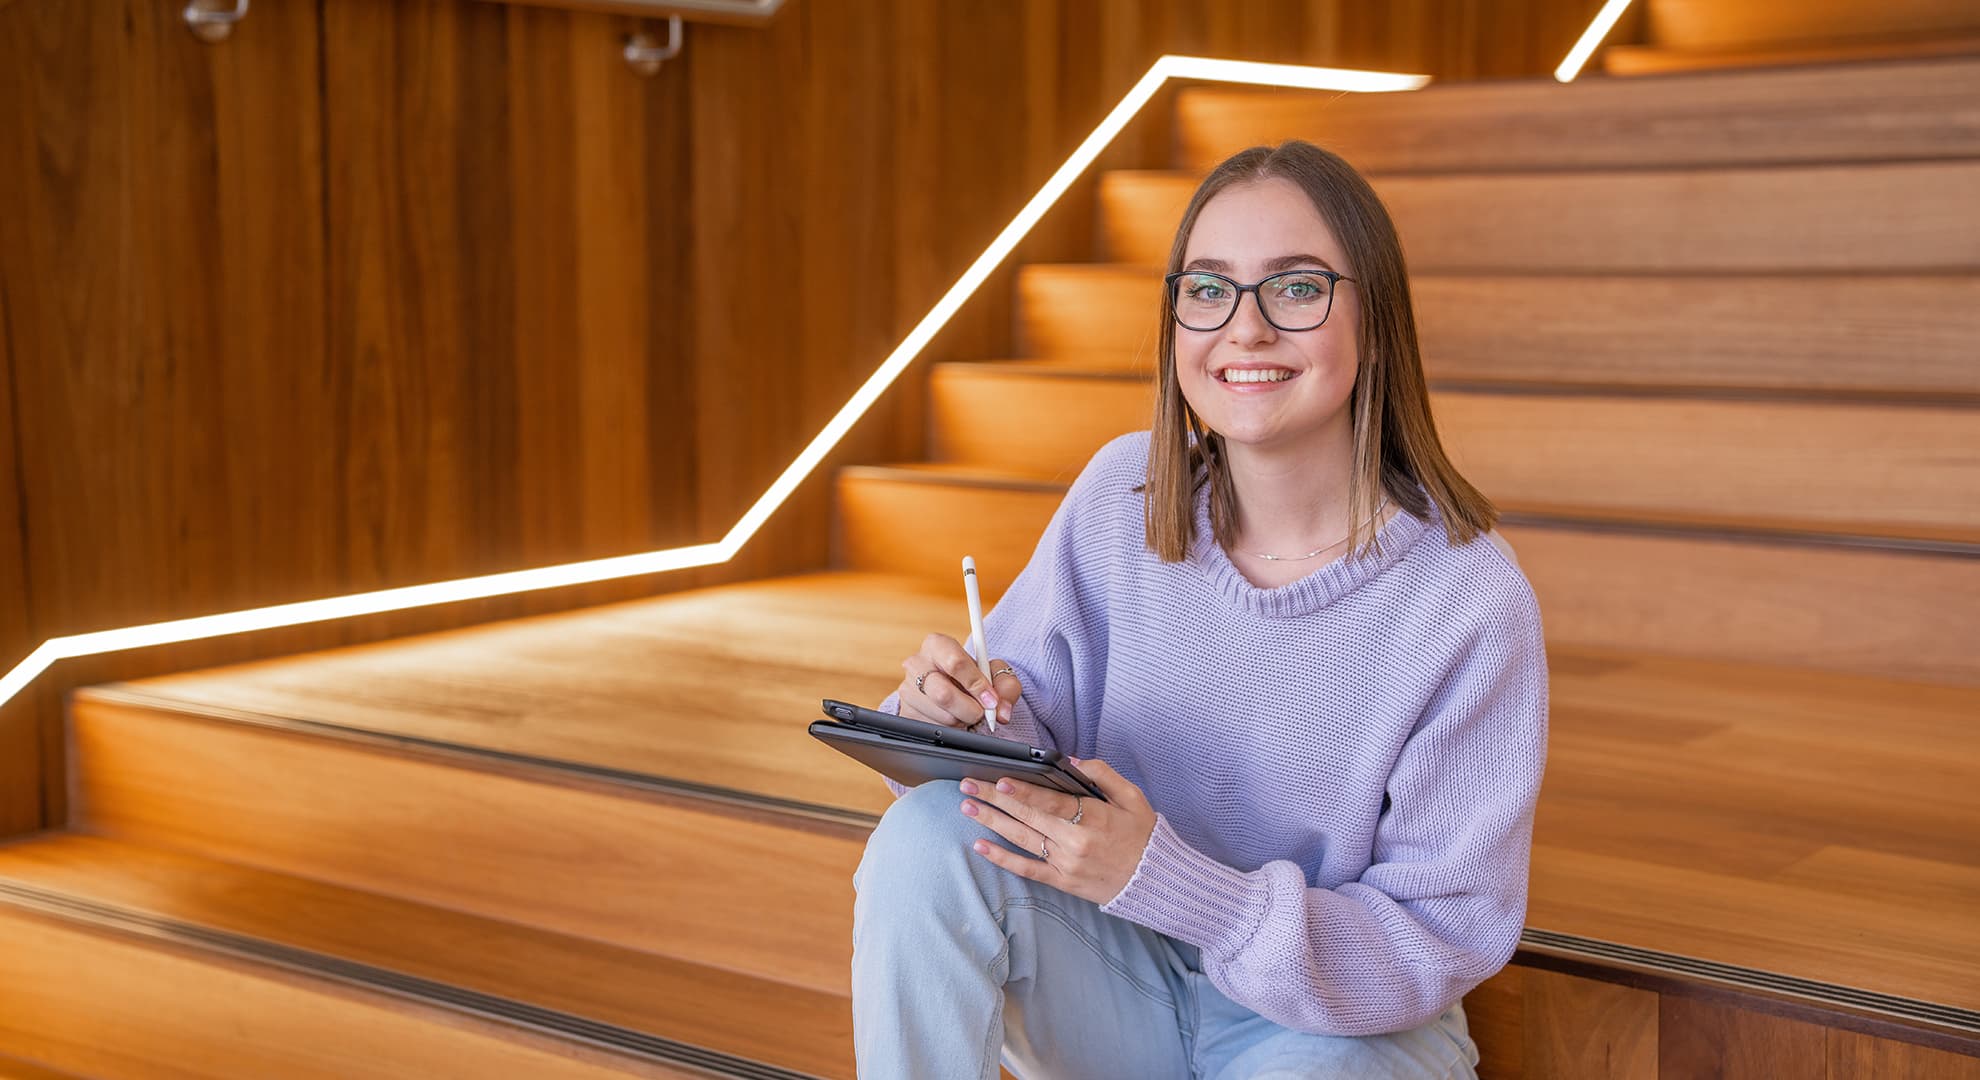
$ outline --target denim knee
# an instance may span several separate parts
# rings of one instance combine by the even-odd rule
[[[870,836],[854,879],[855,887],[877,875],[887,880],[889,892],[899,889],[937,887],[954,876],[946,871],[960,866],[966,869],[972,855],[968,846],[976,838],[990,834],[988,829],[959,812],[964,798],[956,781],[930,781],[910,790],[889,807]]]

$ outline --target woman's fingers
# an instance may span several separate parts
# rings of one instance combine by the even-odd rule
[[[940,634],[931,634],[924,640],[922,655],[950,677],[959,689],[976,702],[976,714],[970,718],[972,723],[1000,709],[1003,703],[976,661],[956,639]],[[999,712],[1000,719],[1008,719],[1008,713]]]
[[[990,784],[975,780],[963,780],[960,784],[963,793],[989,804],[1022,824],[1032,834],[1050,835],[1058,824],[1067,824],[1078,809],[1077,797],[1025,782],[1006,778]],[[1006,833],[1014,841],[1021,839]]]
[[[903,661],[903,667],[908,674],[901,687],[901,700],[904,710],[921,719],[948,726],[968,728],[980,721],[981,706],[959,688],[950,677],[929,663],[924,657],[918,655]]]

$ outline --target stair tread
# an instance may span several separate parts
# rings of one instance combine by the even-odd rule
[[[834,572],[733,585],[404,639],[115,684],[114,690],[170,702],[380,732],[604,767],[878,815],[892,799],[866,768],[802,735],[821,697],[876,703],[899,683],[894,659],[911,654],[930,628],[957,628],[962,611],[956,596],[907,575]],[[791,755],[762,755],[761,746],[789,732]],[[771,682],[760,678],[767,663],[779,673]]]
[[[0,844],[0,881],[25,884],[163,919],[345,960],[822,1076],[851,1076],[850,1010],[847,998],[665,957],[172,851],[81,834],[57,834]]]
[[[1407,94],[1342,94],[1191,86],[1179,94],[1177,113],[1182,162],[1200,173],[1241,147],[1299,136],[1334,148],[1366,171],[1459,170],[1776,163],[1883,158],[1973,156],[1980,147],[1980,117],[1969,106],[1980,86],[1980,58],[1958,57],[1764,71],[1705,71],[1663,76],[1649,82],[1585,77],[1563,87],[1550,78],[1438,84]]]

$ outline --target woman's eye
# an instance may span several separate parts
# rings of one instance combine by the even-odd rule
[[[1318,283],[1311,279],[1297,279],[1279,284],[1277,291],[1286,299],[1297,302],[1304,302],[1318,299],[1323,293]]]
[[[1222,299],[1225,295],[1223,286],[1220,282],[1199,280],[1190,284],[1186,287],[1186,294],[1192,299],[1208,301],[1217,301]]]

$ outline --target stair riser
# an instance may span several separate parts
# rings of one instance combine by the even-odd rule
[[[80,698],[73,709],[79,824],[83,829],[721,966],[814,989],[843,993],[850,956],[851,881],[863,845],[843,836],[814,834],[616,792],[561,786],[345,742]]]
[[[1687,655],[1967,684],[1980,683],[1980,659],[1969,643],[1980,638],[1980,560],[1675,536],[1662,537],[1555,528],[1507,526],[1503,530],[1538,598],[1551,644]],[[964,485],[848,477],[841,485],[844,528],[849,536],[888,538],[858,547],[856,568],[926,574],[932,582],[952,577],[949,561],[918,553],[970,551],[986,566],[1022,567],[1062,496],[1049,491],[999,492]],[[994,505],[999,529],[989,534],[975,524]]]
[[[1980,269],[1980,218],[1969,211],[1980,202],[1980,162],[1761,169],[1376,177],[1373,184],[1395,221],[1414,273],[1585,272],[1935,271]],[[1172,173],[1110,173],[1101,180],[1107,258],[1143,266],[1164,266],[1174,232],[1197,179]]]
[[[1597,383],[1632,386],[1688,386],[1980,394],[1980,367],[1971,361],[1980,344],[1980,276],[1806,278],[1802,277],[1713,277],[1443,276],[1418,273],[1411,282],[1426,373],[1431,379]],[[1035,266],[1021,274],[1022,311],[1032,355],[1102,370],[1155,371],[1154,313],[1149,298],[1159,279],[1152,270],[1131,267]]]
[[[285,1080],[336,1080],[356,1076],[503,1076],[587,1080],[629,1076],[689,1078],[697,1074],[663,1069],[405,1001],[264,966],[103,933],[0,908],[0,1051],[98,1078],[190,1077],[281,1077]]]
[[[1462,473],[1488,495],[1505,501],[1610,510],[1706,514],[1754,520],[1810,521],[1855,527],[1868,534],[1910,527],[1980,529],[1980,440],[1974,439],[1975,413],[1957,408],[1447,392],[1432,394],[1432,408],[1447,450]],[[1021,374],[1008,368],[952,364],[939,367],[931,380],[931,414],[937,451],[944,460],[1070,480],[1098,448],[1118,434],[1150,426],[1153,394],[1148,384],[1116,379]],[[987,401],[1008,421],[991,427],[978,420]]]

